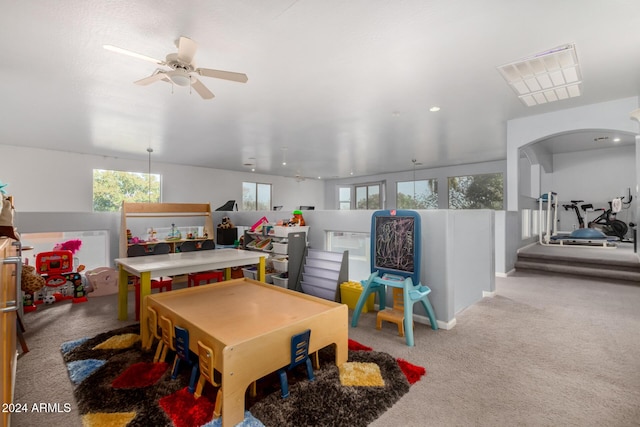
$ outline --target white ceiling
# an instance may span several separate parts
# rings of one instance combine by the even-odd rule
[[[3,2],[0,20],[0,92],[3,96],[0,132],[0,144],[40,147],[109,156],[147,159],[147,147],[153,148],[153,161],[247,171],[246,163],[255,161],[258,173],[329,178],[410,170],[414,158],[425,168],[506,159],[506,122],[510,119],[640,94],[640,1],[636,0],[405,0],[241,0],[177,1],[145,0],[43,0]],[[582,70],[583,96],[535,107],[524,107],[495,67],[566,43],[575,43]],[[132,83],[153,73],[155,64],[102,49],[107,43],[160,59],[177,50],[174,43],[179,36],[188,36],[200,44],[195,56],[196,66],[247,73],[249,81],[245,84],[204,77],[200,78],[217,97],[203,101],[197,93],[162,82],[142,87]],[[593,142],[594,134],[562,137],[574,149],[582,149],[579,141]],[[622,135],[624,145],[633,143],[632,135]],[[433,104],[442,107],[436,114],[428,111]]]

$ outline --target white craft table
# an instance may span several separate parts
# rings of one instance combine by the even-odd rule
[[[265,275],[265,253],[228,248],[230,249],[209,250],[137,257],[119,258],[114,260],[119,269],[119,277],[118,320],[127,320],[128,314],[128,276],[133,275],[140,278],[140,325],[147,325],[147,312],[145,308],[145,297],[151,294],[151,277],[168,276],[173,276],[218,269],[225,269],[225,279],[230,279],[230,268],[235,267],[254,264],[258,264],[258,280],[264,281]],[[141,336],[142,344],[146,345],[150,338],[147,329],[141,327]]]
[[[222,412],[222,427],[234,426],[244,419],[245,392],[252,382],[290,364],[291,360],[291,337],[307,329],[311,330],[309,349],[310,354],[330,345],[335,344],[335,364],[341,366],[348,358],[348,306],[334,302],[245,278],[150,295],[145,299],[144,312],[149,307],[155,310],[158,317],[165,316],[175,325],[188,329],[190,350],[198,354],[198,340],[214,351],[214,368],[221,373]],[[148,330],[149,324],[141,322],[141,330]]]

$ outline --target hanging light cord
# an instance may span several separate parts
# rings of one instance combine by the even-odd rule
[[[416,201],[416,159],[412,159],[413,167],[413,191],[414,207],[415,209]]]
[[[153,150],[150,146],[148,149],[147,147],[148,157],[148,202],[151,203],[151,154]]]

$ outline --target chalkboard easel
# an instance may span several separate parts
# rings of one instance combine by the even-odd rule
[[[417,212],[408,210],[382,210],[373,212],[371,226],[371,272],[378,271],[380,276],[388,274],[405,278],[410,276],[414,284],[420,283],[421,228],[420,217]]]

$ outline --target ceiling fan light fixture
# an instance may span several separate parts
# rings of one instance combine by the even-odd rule
[[[581,92],[581,74],[574,44],[567,44],[532,56],[524,59],[497,67],[500,73],[524,104],[528,106],[533,106],[580,96]]]
[[[172,82],[176,85],[185,87],[190,85],[191,83],[191,76],[187,74],[179,73],[174,73],[169,76]]]

